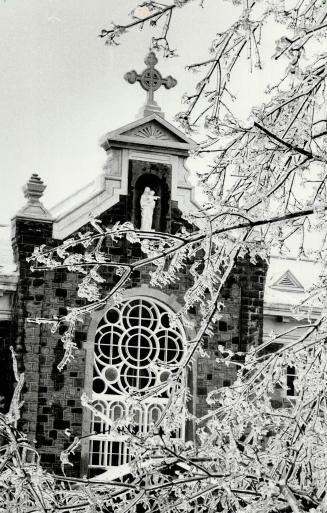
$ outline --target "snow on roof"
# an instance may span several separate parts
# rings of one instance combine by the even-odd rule
[[[56,221],[72,210],[74,210],[79,206],[84,204],[91,198],[99,193],[103,180],[103,173],[94,180],[75,192],[71,195],[60,202],[50,209],[51,215]]]
[[[287,305],[294,306],[302,302],[308,295],[308,290],[319,281],[319,277],[323,267],[321,263],[305,259],[300,260],[296,258],[284,258],[280,256],[271,256],[267,274],[264,299],[265,306],[273,304]],[[319,306],[316,300],[312,305]]]

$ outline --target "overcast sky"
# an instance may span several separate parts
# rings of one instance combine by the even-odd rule
[[[0,2],[0,28],[1,34],[0,69],[0,140],[1,172],[0,223],[7,223],[25,202],[21,189],[32,173],[37,172],[48,186],[43,198],[45,206],[49,208],[87,183],[100,173],[106,156],[97,141],[106,132],[133,121],[145,98],[145,94],[138,84],[130,85],[122,79],[125,72],[135,68],[139,72],[145,68],[143,61],[149,47],[150,31],[137,29],[124,36],[119,47],[109,47],[97,36],[103,28],[108,28],[111,21],[122,24],[128,20],[128,13],[138,4],[136,0],[8,0]],[[180,58],[160,60],[158,66],[164,77],[171,73],[178,81],[177,87],[168,91],[164,89],[157,94],[157,100],[166,114],[166,120],[172,121],[174,114],[181,109],[180,98],[195,77],[184,70],[186,64],[205,57],[207,49],[215,34],[225,28],[235,17],[237,8],[221,0],[207,0],[205,9],[201,9],[196,0],[186,8],[178,10],[171,37],[171,44],[178,48]],[[250,107],[261,102],[264,86],[276,73],[273,62],[269,61],[263,74],[257,72],[249,76],[248,66],[244,65],[239,72],[237,93],[244,116]],[[279,34],[271,34],[271,43]]]

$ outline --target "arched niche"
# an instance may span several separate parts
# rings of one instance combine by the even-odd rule
[[[129,190],[131,213],[131,220],[136,228],[140,228],[141,224],[141,208],[140,203],[141,197],[146,187],[150,187],[159,198],[156,202],[156,205],[153,214],[153,219],[152,228],[156,231],[169,231],[171,218],[171,168],[167,164],[131,160],[129,168]]]

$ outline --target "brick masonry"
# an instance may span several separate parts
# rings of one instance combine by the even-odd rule
[[[206,400],[207,394],[218,387],[231,385],[235,379],[237,370],[236,365],[225,366],[216,363],[216,358],[221,356],[217,346],[221,345],[235,352],[245,352],[250,345],[256,345],[261,342],[263,333],[263,299],[264,287],[267,265],[258,258],[256,264],[251,263],[248,257],[237,261],[231,274],[222,292],[221,299],[225,306],[222,312],[222,317],[217,324],[214,335],[204,341],[204,349],[210,356],[197,359],[196,380],[197,385],[196,394],[196,413],[198,417],[207,413],[208,407]]]
[[[52,223],[15,218],[13,245],[20,275],[13,313],[14,337],[20,372],[25,370],[26,380],[21,426],[36,442],[43,464],[51,470],[59,471],[59,453],[69,445],[69,440],[64,431],[69,428],[74,435],[81,435],[82,423],[82,411],[80,398],[83,391],[85,371],[85,352],[82,344],[86,340],[90,318],[86,319],[76,333],[77,352],[76,357],[61,374],[56,367],[63,355],[60,333],[51,333],[49,325],[30,324],[27,319],[36,317],[51,318],[65,313],[67,307],[84,305],[84,300],[77,297],[77,289],[80,278],[77,273],[62,271],[32,272],[26,258],[39,244],[55,245],[59,242],[52,239]],[[208,392],[218,386],[231,384],[235,377],[235,369],[222,367],[215,362],[218,344],[237,350],[245,350],[248,344],[259,344],[262,336],[263,310],[263,293],[266,267],[260,260],[255,266],[246,258],[237,262],[222,295],[225,306],[222,318],[217,326],[215,335],[205,340],[205,348],[209,354],[209,358],[199,358],[196,366],[193,370],[193,381],[197,386],[193,390],[197,416],[207,412],[206,396]],[[131,219],[130,200],[129,196],[121,196],[120,201],[100,217],[105,225],[109,226],[118,221],[124,222]],[[130,245],[124,239],[107,245],[107,250],[113,259],[123,262],[139,259],[141,255],[139,247]],[[178,302],[183,304],[183,295],[192,282],[191,276],[184,271],[175,285],[161,289],[167,294],[173,294]],[[137,287],[148,283],[150,266],[134,272],[128,287]],[[171,231],[176,232],[184,222],[176,202],[171,203]],[[106,279],[105,288],[111,288],[116,282],[117,276],[107,270],[103,274]],[[71,472],[78,475],[80,455],[77,451],[75,457],[76,464]]]
[[[9,320],[0,320],[0,374],[1,378],[0,383],[0,412],[8,411],[10,400],[13,390],[13,374],[12,367],[9,363],[11,360],[10,346],[12,342],[13,335],[12,328],[12,322]]]

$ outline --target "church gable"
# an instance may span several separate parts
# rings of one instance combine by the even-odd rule
[[[93,302],[94,311],[74,330],[74,343],[82,356],[61,374],[57,367],[62,358],[62,340],[49,329],[27,328],[27,317],[54,319],[66,316],[69,311],[86,312],[84,288],[90,286],[90,281],[81,282],[81,267],[65,269],[60,265],[35,276],[25,261],[35,246],[44,245],[56,252],[57,243],[84,228],[90,222],[90,213],[99,218],[104,228],[129,221],[151,240],[153,231],[177,234],[185,225],[181,214],[198,210],[184,162],[195,143],[156,113],[160,110],[152,96],[159,83],[171,87],[174,81],[171,77],[164,78],[153,68],[156,60],[152,53],[144,62],[150,67],[140,74],[129,72],[126,77],[130,83],[140,81],[148,92],[147,100],[144,117],[104,136],[101,143],[107,153],[107,160],[99,179],[84,187],[62,202],[49,213],[40,214],[44,185],[34,175],[26,187],[27,207],[13,220],[15,257],[20,275],[13,317],[18,320],[15,350],[19,371],[24,370],[26,378],[25,401],[22,417],[23,425],[28,426],[30,438],[37,440],[43,463],[57,473],[61,467],[60,457],[66,446],[64,433],[69,430],[81,439],[81,456],[76,452],[75,460],[81,463],[81,475],[94,476],[110,468],[110,477],[126,474],[131,455],[124,435],[117,437],[117,429],[112,429],[116,421],[132,418],[141,438],[154,429],[170,404],[170,384],[163,390],[172,375],[180,376],[181,362],[185,360],[187,348],[202,321],[200,311],[193,310],[189,325],[183,326],[176,315],[185,303],[185,294],[193,286],[192,259],[186,259],[182,267],[176,269],[176,283],[164,282],[160,291],[152,288],[151,275],[153,264],[142,253],[141,244],[130,244],[130,238],[113,240],[103,232],[95,245],[91,235],[87,251],[89,256],[103,254],[105,260],[87,260],[87,266],[92,265],[96,275],[88,275],[102,283],[101,299]],[[217,365],[217,347],[223,345],[228,350],[245,352],[248,346],[257,345],[261,342],[263,306],[262,289],[266,270],[263,262],[252,263],[246,258],[237,260],[229,278],[221,291],[224,311],[212,337],[203,337],[204,348],[208,353],[206,358],[199,357],[194,363],[194,372],[186,377],[194,398],[188,401],[192,416],[202,417],[208,413],[207,394],[214,389],[229,386],[236,378],[237,368]],[[187,438],[191,439],[195,431],[190,421],[172,433],[177,442],[188,431]],[[117,305],[110,302],[109,293],[120,292],[123,283],[127,289]],[[88,409],[82,410],[80,398],[83,391],[92,402],[93,415]],[[125,278],[119,271],[128,267],[134,272]],[[128,394],[143,398],[136,403],[127,400]],[[119,466],[119,473],[111,470]],[[84,251],[79,244],[77,252]]]
[[[126,144],[133,145],[134,147],[147,145],[149,147],[154,146],[159,147],[163,150],[173,150],[172,153],[187,156],[190,149],[195,146],[194,141],[187,137],[179,130],[161,117],[155,113],[148,116],[106,134],[100,141],[100,145],[107,151],[111,148],[116,147],[121,147]]]
[[[90,212],[97,217],[102,215],[120,202],[121,196],[127,197],[129,202],[124,220],[132,221],[137,228],[141,227],[140,208],[140,198],[146,187],[150,187],[155,196],[159,196],[153,216],[153,229],[160,231],[170,229],[172,216],[171,201],[176,202],[182,212],[194,211],[198,208],[194,198],[194,191],[188,180],[188,171],[184,164],[194,143],[169,123],[158,116],[153,114],[105,135],[100,142],[107,154],[107,161],[104,167],[104,171],[99,179],[85,187],[69,198],[61,203],[51,211],[54,222],[53,227],[53,237],[62,240],[81,228],[88,223]]]
[[[153,120],[152,122],[148,122],[140,126],[127,131],[122,134],[124,136],[136,137],[148,140],[149,139],[157,140],[162,141],[168,141],[178,143],[185,143],[185,138],[184,140],[180,137],[168,130],[157,122]]]

